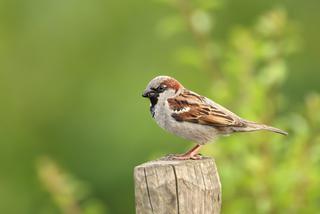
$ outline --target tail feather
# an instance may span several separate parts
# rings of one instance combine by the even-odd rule
[[[246,120],[243,120],[245,126],[240,129],[235,130],[240,132],[245,131],[252,131],[265,130],[274,132],[280,134],[284,135],[288,135],[288,133],[287,132],[277,128],[263,124],[261,124],[254,122]]]

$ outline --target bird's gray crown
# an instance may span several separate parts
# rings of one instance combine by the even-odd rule
[[[175,80],[174,78],[167,76],[158,76],[154,78],[148,83],[146,90],[154,88],[156,88],[162,83],[166,82],[168,80]]]

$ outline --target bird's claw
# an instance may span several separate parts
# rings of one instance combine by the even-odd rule
[[[202,159],[202,156],[199,154],[192,155],[190,154],[173,154],[175,155],[170,155],[169,159],[170,158],[172,160],[198,160]]]

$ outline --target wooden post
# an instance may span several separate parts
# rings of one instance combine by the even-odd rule
[[[205,157],[200,160],[187,160],[183,161],[177,160],[171,160],[166,157],[158,160],[145,163],[135,167],[134,171],[135,191],[136,214],[172,214],[216,214],[220,213],[221,203],[221,186],[216,166],[214,160],[208,157]]]

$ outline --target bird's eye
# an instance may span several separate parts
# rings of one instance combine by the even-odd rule
[[[166,85],[161,85],[159,86],[158,86],[157,90],[158,92],[162,92],[166,89]]]

